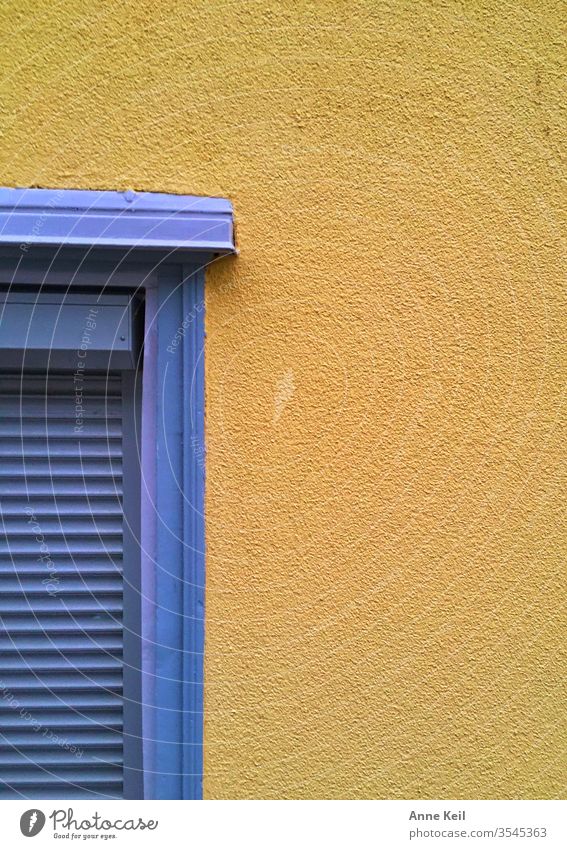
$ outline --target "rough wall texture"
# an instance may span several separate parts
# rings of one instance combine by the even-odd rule
[[[565,53],[564,4],[557,2],[405,2],[275,2],[64,2],[13,0],[3,3],[1,184],[155,190],[229,196],[235,203],[241,256],[209,271],[207,320],[208,540],[205,791],[208,797],[552,797],[564,794],[565,715],[561,684],[564,619],[561,548],[565,551],[560,496],[564,428],[561,296],[565,265],[560,238],[564,217],[560,140],[567,126],[559,66]]]

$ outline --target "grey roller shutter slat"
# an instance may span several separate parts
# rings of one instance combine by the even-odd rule
[[[0,381],[0,798],[123,798],[122,613],[123,609],[122,412],[121,376],[87,374],[81,384],[83,408],[82,431],[76,432],[75,386],[71,375],[3,375]]]

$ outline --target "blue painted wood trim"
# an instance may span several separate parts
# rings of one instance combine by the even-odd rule
[[[157,367],[157,341],[158,295],[156,287],[152,285],[146,288],[142,404],[141,447],[141,535],[140,566],[142,595],[141,599],[142,701],[142,729],[144,798],[156,799],[154,766],[156,736],[155,731],[156,711],[155,688],[155,600],[157,511],[156,506],[156,474],[157,470],[156,445],[156,429],[158,380]]]
[[[183,679],[185,683],[185,737],[183,769],[184,774],[183,799],[202,798],[203,788],[204,658],[205,625],[205,404],[204,344],[205,340],[205,280],[203,268],[193,273],[185,266],[183,287],[184,317],[191,317],[192,328],[184,338],[184,440],[186,447],[184,462],[184,610],[190,614],[184,630],[184,664]]]
[[[156,494],[155,658],[154,696],[156,705],[154,723],[155,741],[153,763],[146,766],[153,771],[155,799],[202,799],[204,600],[205,578],[204,474],[204,269],[180,265],[181,273],[163,269],[158,282],[158,332],[157,371],[159,382],[157,395],[156,438],[157,447]]]
[[[223,254],[235,252],[232,205],[226,199],[150,193],[69,190],[0,188],[0,245],[20,245],[24,251],[29,246],[44,245],[133,249],[157,249],[167,251],[203,251]]]

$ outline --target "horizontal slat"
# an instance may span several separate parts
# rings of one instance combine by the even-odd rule
[[[48,670],[4,671],[2,675],[2,685],[11,692],[45,690],[59,693],[69,704],[73,704],[73,691],[79,691],[92,690],[98,687],[110,692],[119,691],[122,685],[122,672],[120,668],[116,671],[110,671],[94,675],[87,670],[60,671],[54,672]]]
[[[117,459],[121,458],[121,441],[117,439],[84,439],[70,438],[64,439],[29,437],[24,434],[10,437],[0,437],[0,461],[20,458],[23,454],[26,458],[49,457],[53,463],[62,459],[79,457],[86,458],[108,458]]]
[[[25,496],[17,496],[9,492],[2,497],[0,504],[0,511],[4,520],[15,518],[26,521],[31,518],[40,521],[48,517],[81,519],[85,518],[95,520],[101,517],[116,517],[121,520],[122,516],[122,507],[120,499],[116,497],[100,498],[95,498],[91,496],[82,498],[49,497],[37,498],[30,500]]]
[[[33,670],[39,672],[46,671],[55,673],[66,670],[83,672],[92,678],[93,672],[113,672],[122,670],[122,659],[107,653],[92,654],[76,653],[68,657],[60,653],[55,652],[49,653],[28,653],[22,654],[14,654],[3,656],[0,660],[0,681],[4,681],[5,673],[22,672]]]
[[[51,709],[66,709],[70,711],[77,711],[116,708],[122,708],[122,696],[99,688],[90,692],[74,693],[71,703],[60,694],[51,693],[44,689],[41,693],[27,692],[18,693],[18,708],[46,710]],[[6,700],[0,698],[0,713],[6,713],[14,710]],[[3,716],[0,720],[0,726],[3,721]]]
[[[0,518],[0,536],[7,536],[11,539],[21,537],[29,537],[36,540],[38,535],[48,538],[54,536],[62,536],[66,538],[80,536],[122,536],[122,523],[120,515],[113,518],[99,518],[95,519],[88,516],[62,516],[37,520],[26,515],[19,518]]]
[[[61,613],[52,616],[42,615],[35,618],[19,615],[3,615],[0,619],[0,634],[44,634],[74,634],[82,632],[88,633],[103,632],[109,634],[122,633],[122,626],[118,615],[112,617],[102,614],[72,616]]]
[[[88,731],[73,730],[64,735],[58,734],[66,744],[87,749],[111,749],[122,748],[123,740],[122,734],[119,730],[115,731],[98,730]],[[41,750],[51,749],[54,745],[48,734],[44,734],[42,726],[38,726],[38,731],[31,730],[27,731],[16,730],[4,732],[0,731],[0,750],[12,748],[16,750],[36,749]]]
[[[42,766],[44,769],[60,773],[61,767],[73,767],[80,761],[81,766],[98,768],[105,767],[121,767],[123,762],[122,754],[113,747],[81,750],[81,755],[68,749],[64,746],[44,750],[39,747],[33,752],[20,752],[15,749],[11,751],[0,748],[0,769],[19,766],[23,769],[29,767]]]
[[[32,477],[6,480],[0,479],[0,500],[7,496],[21,496],[25,495],[31,498],[49,496],[54,494],[66,497],[76,497],[82,499],[100,496],[122,496],[122,485],[119,480],[91,478],[83,480],[58,478],[53,476],[44,479]]]
[[[0,784],[0,800],[22,799],[39,800],[59,800],[63,798],[67,800],[83,799],[96,801],[113,800],[123,798],[121,782],[106,783],[103,790],[97,791],[86,786],[78,787],[67,784],[55,785],[47,788],[39,782],[38,786],[28,786],[20,789]]]
[[[103,379],[91,379],[90,374],[87,378],[74,380],[72,375],[61,375],[59,379],[49,379],[45,381],[41,374],[36,378],[30,378],[29,373],[26,369],[23,378],[21,372],[14,376],[0,377],[0,395],[5,398],[12,398],[17,399],[22,395],[28,398],[48,399],[54,402],[65,401],[76,394],[81,394],[86,398],[104,399],[107,395],[119,402],[121,398],[120,387],[120,379],[114,380],[111,376],[107,382]]]
[[[35,437],[45,439],[62,438],[74,440],[76,444],[88,446],[91,440],[119,439],[122,434],[121,418],[108,419],[92,419],[84,417],[82,430],[76,430],[77,423],[75,418],[31,417],[23,420],[19,417],[10,417],[4,416],[0,421],[0,436],[24,439]]]
[[[43,397],[31,395],[2,395],[1,402],[4,417],[26,420],[35,418],[42,419],[53,417],[60,419],[68,419],[74,422],[77,416],[75,395],[71,392],[65,395]],[[78,405],[83,407],[82,413],[84,418],[121,418],[121,399],[114,397],[104,398],[99,395],[88,396],[83,393],[83,398]]]
[[[33,720],[43,728],[48,728],[54,731],[65,729],[72,733],[81,729],[94,736],[107,731],[114,730],[121,734],[122,724],[122,710],[120,706],[111,710],[107,709],[45,709],[35,708],[33,714]],[[13,734],[28,727],[27,723],[23,723],[18,711],[11,713],[4,713],[1,718],[2,731],[6,734]]]
[[[67,576],[74,577],[81,575],[86,581],[90,575],[108,576],[121,574],[121,558],[114,556],[110,557],[104,554],[100,556],[88,556],[84,554],[73,559],[69,556],[58,555],[56,564],[51,565],[41,560],[37,557],[4,557],[0,559],[0,576],[11,577],[18,576],[23,577],[27,575],[34,576],[52,583],[52,574],[61,581]]]
[[[29,370],[23,376],[21,372],[10,374],[6,373],[0,376],[0,395],[19,394],[24,389],[27,394],[49,395],[66,394],[75,386],[82,386],[84,393],[105,394],[120,396],[121,386],[121,378],[113,373],[103,372],[92,372],[76,377],[72,374]]]
[[[42,596],[0,596],[0,617],[6,614],[15,615],[19,613],[32,615],[36,617],[47,614],[57,615],[64,613],[75,615],[104,612],[110,614],[121,614],[122,608],[122,601],[121,596],[114,593],[112,596],[104,596],[100,598],[87,594],[83,596],[73,595],[65,597],[58,594]]]
[[[122,473],[122,463],[118,460],[95,458],[88,457],[77,454],[76,456],[68,456],[56,459],[34,456],[22,458],[4,458],[0,466],[0,478],[25,476],[30,477],[37,477],[64,478],[70,476],[77,476],[81,479],[92,477],[120,477]]]
[[[14,558],[20,556],[39,559],[42,554],[50,557],[53,562],[61,555],[75,558],[84,555],[110,556],[122,554],[122,542],[114,536],[102,539],[98,539],[94,537],[65,540],[58,539],[45,540],[47,551],[41,550],[40,546],[44,541],[39,542],[33,538],[15,538],[7,541],[5,535],[0,535],[0,558]]]
[[[120,654],[122,649],[122,640],[120,636],[108,636],[104,634],[83,634],[79,632],[72,635],[57,635],[50,636],[46,634],[0,636],[0,651],[4,656],[4,664],[11,653],[21,654],[32,653],[44,653],[61,652],[67,655],[78,653],[98,654],[100,652],[108,652],[114,654]]]
[[[109,767],[103,763],[99,766],[92,765],[87,778],[80,764],[80,760],[74,757],[74,765],[66,767],[60,767],[55,775],[46,768],[37,767],[35,769],[31,763],[25,766],[8,766],[3,769],[3,779],[11,787],[22,787],[28,784],[43,783],[47,785],[61,784],[62,780],[75,783],[80,786],[103,786],[108,783],[121,783],[122,770],[117,767]],[[64,791],[61,797],[65,798]]]
[[[58,598],[64,598],[70,595],[85,595],[97,597],[103,595],[120,595],[122,591],[122,579],[120,575],[114,577],[84,576],[61,578],[57,584],[49,576],[45,578],[27,578],[20,574],[15,578],[6,579],[0,572],[0,597],[24,595],[28,597],[34,595],[42,596],[46,594],[46,584],[42,582],[47,580]]]

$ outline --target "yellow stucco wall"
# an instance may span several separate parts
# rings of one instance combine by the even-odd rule
[[[565,627],[561,551],[565,552],[560,493],[564,429],[561,298],[565,267],[560,237],[565,211],[560,140],[567,126],[560,71],[567,44],[561,2],[425,2],[274,2],[71,2],[10,0],[3,5],[0,184],[152,190],[228,196],[235,203],[241,256],[213,267],[208,276],[207,335],[208,531],[205,793],[210,797],[552,797],[564,794],[565,714],[561,685]]]

